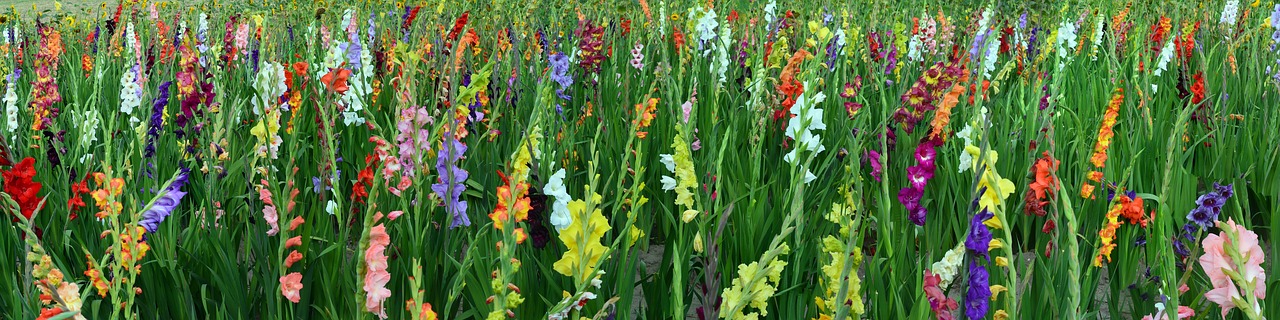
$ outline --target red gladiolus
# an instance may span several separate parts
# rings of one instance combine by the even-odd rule
[[[3,191],[9,195],[18,205],[21,213],[26,219],[30,219],[40,203],[40,199],[37,195],[42,187],[41,183],[33,181],[36,172],[34,166],[35,159],[31,157],[27,157],[9,170],[0,171],[4,181]],[[17,221],[16,216],[12,220]]]
[[[676,51],[678,52],[684,47],[685,43],[685,39],[683,33],[680,32],[679,28],[675,28],[673,33],[673,37],[676,47]]]
[[[466,11],[456,19],[452,28],[450,32],[447,37],[450,43],[458,37],[461,33],[464,26],[468,23],[469,17],[469,11]]]
[[[84,180],[72,184],[71,189],[72,194],[67,203],[69,214],[69,219],[74,220],[77,216],[76,212],[79,208],[86,207],[87,205],[80,196],[91,191],[87,186],[88,175],[87,174]]]
[[[36,319],[37,320],[51,319],[54,317],[59,315],[63,313],[62,309],[58,308],[46,308],[41,310],[41,312]]]
[[[349,89],[348,84],[348,79],[351,73],[351,71],[344,68],[339,68],[328,73],[321,78],[322,83],[332,92],[343,93]]]
[[[309,65],[305,62],[296,62],[291,65],[291,71],[286,71],[285,74],[287,87],[291,89],[297,89],[306,88],[302,85],[307,74]]]
[[[378,167],[379,163],[375,155],[369,154],[366,158],[367,167],[363,169],[358,173],[356,182],[353,186],[352,195],[353,202],[360,203],[365,203],[364,199],[368,197],[368,189],[372,186],[374,175],[374,168]]]
[[[1198,73],[1193,76],[1194,81],[1190,89],[1192,93],[1192,105],[1199,105],[1205,98],[1205,81],[1202,73]]]

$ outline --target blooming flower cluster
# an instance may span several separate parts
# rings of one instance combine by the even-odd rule
[[[3,191],[11,197],[18,206],[20,214],[27,219],[31,219],[41,202],[41,198],[37,195],[42,190],[43,184],[33,180],[36,174],[35,166],[35,159],[31,157],[26,157],[11,168],[7,170],[0,170],[3,180]],[[18,221],[17,216],[12,219]]]
[[[439,182],[431,185],[431,189],[443,200],[446,211],[452,218],[449,228],[472,225],[466,212],[469,204],[465,200],[461,200],[461,196],[466,187],[463,182],[467,180],[469,173],[457,165],[467,149],[466,145],[461,143],[450,131],[445,131],[443,138],[443,145],[438,150],[436,169],[439,175]]]
[[[1194,244],[1197,240],[1197,233],[1202,229],[1206,230],[1217,223],[1222,208],[1228,199],[1234,195],[1233,184],[1223,185],[1214,182],[1214,189],[1209,191],[1197,198],[1196,207],[1186,215],[1188,221],[1181,229],[1180,236],[1174,239],[1174,251],[1180,259],[1179,263],[1191,254],[1189,244]]]
[[[1229,184],[1225,186],[1215,183],[1213,190],[1202,195],[1196,200],[1197,207],[1185,216],[1188,220],[1202,228],[1207,228],[1215,224],[1223,206],[1230,197],[1234,194],[1233,185]]]
[[[280,97],[284,95],[286,88],[284,67],[277,63],[267,62],[260,69],[253,84],[259,95],[253,100],[253,112],[262,117],[251,130],[251,134],[258,138],[257,155],[260,157],[274,159],[278,158],[279,148],[283,141],[278,132],[281,126],[280,122],[281,114],[278,104]]]
[[[778,290],[777,286],[781,279],[781,273],[788,263],[779,259],[773,259],[762,267],[759,261],[739,265],[737,271],[738,277],[733,280],[730,288],[726,288],[721,295],[722,300],[719,317],[734,319],[755,319],[768,316],[768,301]],[[782,254],[787,254],[790,250],[786,243],[782,243],[780,249]],[[756,311],[746,312],[748,307],[756,308]],[[759,281],[751,281],[751,279],[759,279]]]
[[[861,280],[855,273],[863,261],[862,249],[856,245],[851,248],[841,239],[850,239],[854,227],[851,218],[855,211],[851,203],[833,203],[831,212],[826,216],[827,220],[839,226],[837,234],[824,237],[822,241],[822,252],[831,259],[821,267],[822,274],[821,283],[825,289],[820,297],[815,298],[821,315],[826,317],[821,319],[834,319],[838,304],[850,306],[850,313],[856,317],[866,311],[860,295],[861,289]],[[843,284],[845,288],[845,301],[840,302],[837,294]],[[852,199],[850,190],[843,188],[839,191],[848,199]],[[850,271],[849,276],[843,276],[846,270]]]
[[[1227,26],[1229,30],[1234,26],[1237,20],[1239,12],[1239,0],[1228,0],[1225,4],[1220,17],[1219,23]]]
[[[1111,206],[1106,215],[1106,221],[1104,226],[1099,232],[1099,237],[1101,241],[1093,261],[1094,267],[1101,267],[1103,263],[1111,261],[1111,253],[1117,246],[1115,239],[1117,229],[1125,222],[1118,220],[1121,216],[1125,217],[1130,224],[1140,225],[1145,228],[1149,220],[1148,220],[1143,211],[1143,199],[1137,197],[1135,192],[1131,191],[1127,193],[1121,193],[1115,195]]]
[[[992,295],[989,285],[989,278],[987,269],[975,259],[968,264],[968,289],[964,300],[965,314],[968,319],[984,319],[990,306],[988,300]],[[992,234],[983,221],[994,218],[993,214],[984,209],[973,216],[969,225],[969,234],[965,241],[965,247],[973,256],[989,259],[989,251],[994,249],[991,245],[1000,241],[992,239]]]
[[[384,224],[378,224],[369,229],[368,240],[364,253],[363,287],[362,288],[365,293],[365,310],[376,315],[381,319],[386,319],[387,315],[383,302],[391,296],[391,291],[385,287],[391,279],[391,275],[388,271],[387,257],[384,252],[390,244],[390,238]],[[376,222],[380,214],[374,216]]]
[[[140,106],[143,92],[141,87],[137,84],[138,72],[138,66],[134,65],[131,69],[123,73],[121,78],[120,103],[120,112],[129,116],[129,121],[136,124],[139,120],[133,113],[134,109]]]
[[[909,214],[909,220],[918,226],[924,226],[928,210],[920,203],[925,187],[936,171],[936,166],[935,162],[937,154],[936,148],[940,143],[932,139],[927,139],[919,144],[915,152],[916,165],[907,168],[909,184],[898,192],[898,199],[906,208]]]
[[[964,243],[960,243],[954,248],[946,252],[941,260],[932,264],[929,269],[931,273],[940,277],[938,284],[939,288],[945,289],[950,286],[958,274],[964,258],[965,248]]]
[[[1113,128],[1117,121],[1120,105],[1124,101],[1123,89],[1117,87],[1106,109],[1098,132],[1098,136],[1090,161],[1096,170],[1088,172],[1087,178],[1095,183],[1102,183],[1102,178],[1103,174],[1099,171],[1104,168],[1108,157],[1107,153],[1112,141],[1114,134]],[[1093,193],[1095,186],[1091,183],[1086,181],[1082,186],[1080,194],[1082,198],[1093,199]]]
[[[567,227],[561,230],[558,237],[568,247],[562,258],[553,264],[553,269],[563,275],[573,278],[576,283],[582,283],[595,276],[596,267],[608,249],[600,242],[605,233],[612,229],[597,204],[601,203],[601,195],[592,193],[589,203],[583,200],[574,200],[567,205],[572,220]],[[596,208],[591,210],[588,206]],[[592,190],[588,185],[587,190]]]
[[[1090,53],[1090,57],[1091,61],[1097,61],[1098,52],[1102,45],[1102,40],[1105,29],[1104,26],[1106,16],[1099,14],[1093,27],[1093,33],[1091,38],[1092,42],[1092,48]]]
[[[1077,37],[1076,32],[1077,26],[1073,23],[1069,21],[1062,21],[1056,31],[1055,51],[1056,51],[1060,61],[1058,65],[1058,69],[1062,69],[1068,61],[1071,49],[1077,45]]]
[[[63,51],[63,45],[60,32],[52,27],[44,26],[39,28],[38,32],[41,38],[40,47],[37,53],[35,63],[35,74],[36,78],[32,85],[31,99],[30,103],[35,115],[31,126],[31,130],[43,130],[52,124],[52,119],[57,117],[61,111],[53,105],[62,101],[62,97],[58,90],[58,86],[54,77],[60,64],[61,55]]]
[[[543,190],[546,195],[554,198],[551,208],[550,222],[555,227],[557,232],[562,232],[566,228],[574,221],[573,216],[568,207],[573,200],[566,188],[564,181],[566,173],[565,169],[561,168],[550,177]]]
[[[401,111],[396,126],[398,132],[395,138],[397,143],[399,161],[403,166],[402,176],[410,178],[418,175],[418,169],[424,166],[423,161],[432,149],[431,136],[429,125],[434,124],[435,120],[430,114],[429,108],[418,106],[420,107],[407,107]]]
[[[1238,308],[1250,319],[1261,319],[1263,310],[1259,301],[1266,298],[1266,280],[1267,274],[1262,265],[1265,255],[1259,244],[1258,235],[1229,219],[1226,223],[1218,222],[1217,226],[1223,231],[1216,234],[1210,234],[1202,242],[1204,253],[1199,259],[1199,263],[1209,278],[1213,289],[1203,294],[1206,299],[1221,306],[1221,314],[1224,318],[1232,308]]]
[[[147,232],[156,232],[160,223],[174,211],[180,203],[182,199],[187,193],[180,190],[185,186],[188,181],[188,172],[183,168],[168,184],[152,201],[152,204],[142,213],[142,219],[138,224],[146,229]]]
[[[951,312],[959,307],[957,302],[946,295],[944,290],[947,286],[942,284],[942,276],[933,273],[931,270],[926,269],[924,275],[923,289],[930,305],[931,310],[935,315],[937,320],[953,320]]]
[[[594,24],[588,20],[580,20],[576,31],[579,41],[578,45],[579,65],[582,69],[589,73],[597,73],[600,69],[601,63],[606,57],[604,50],[604,42],[605,24]]]
[[[795,140],[797,146],[783,156],[783,160],[796,166],[804,162],[798,156],[801,151],[811,152],[815,155],[825,150],[821,140],[821,136],[813,131],[824,130],[828,127],[823,121],[823,109],[816,108],[825,100],[825,94],[811,87],[807,81],[803,85],[803,92],[796,98],[796,102],[791,108],[790,112],[792,116],[789,120],[785,132],[786,136]],[[808,168],[805,168],[804,183],[809,183],[817,178]]]
[[[15,91],[15,87],[21,73],[21,69],[15,68],[13,72],[5,76],[5,92],[2,99],[5,105],[6,122],[9,133],[12,133],[19,127],[17,101],[18,97]]]
[[[1060,161],[1052,157],[1048,151],[1044,151],[1041,158],[1036,159],[1031,169],[1032,179],[1028,186],[1024,203],[1024,213],[1043,217],[1047,213],[1045,209],[1051,199],[1055,198],[1058,190],[1058,182],[1056,176]],[[1046,233],[1049,226],[1051,219],[1046,222]]]
[[[644,46],[641,42],[637,42],[631,51],[632,59],[628,61],[632,67],[638,70],[643,70],[644,66],[644,59],[645,57],[643,53]]]
[[[917,124],[923,120],[925,113],[939,108],[939,103],[943,102],[944,95],[952,89],[952,85],[963,76],[964,68],[957,64],[945,64],[941,62],[937,62],[924,73],[901,98],[904,105],[898,108],[893,114],[894,120],[904,125],[903,129],[908,133],[913,132]]]
[[[694,210],[695,206],[693,190],[697,187],[696,174],[689,145],[683,137],[683,128],[677,125],[677,131],[674,136],[672,146],[675,154],[660,154],[660,160],[668,171],[672,172],[673,176],[663,176],[661,179],[663,191],[675,191],[677,196],[675,201],[676,205],[683,206],[686,212]]]

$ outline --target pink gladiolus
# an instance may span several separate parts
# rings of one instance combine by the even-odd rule
[[[300,290],[304,287],[301,283],[302,276],[299,272],[294,272],[279,278],[282,293],[288,300],[294,303],[298,303],[300,300]]]
[[[267,232],[268,235],[271,236],[278,234],[279,230],[278,221],[278,217],[276,209],[274,206],[267,206],[263,208],[263,216],[270,228]]]
[[[1263,252],[1258,242],[1259,236],[1230,220],[1225,223],[1218,222],[1218,227],[1224,230],[1218,234],[1209,234],[1202,242],[1205,253],[1199,258],[1199,263],[1211,281],[1214,289],[1204,293],[1207,300],[1217,303],[1222,309],[1223,317],[1233,308],[1249,306],[1237,305],[1236,301],[1244,301],[1253,300],[1255,305],[1250,308],[1255,310],[1250,312],[1260,312],[1255,300],[1243,295],[1237,285],[1252,285],[1253,298],[1264,299],[1266,294],[1266,274],[1261,265],[1264,258]],[[1236,283],[1226,271],[1238,274],[1242,283]],[[1245,261],[1234,261],[1232,255],[1238,256]]]
[[[387,268],[387,257],[383,254],[390,241],[389,236],[386,232],[385,226],[380,224],[371,228],[369,236],[369,243],[365,253],[366,270],[363,289],[366,293],[366,299],[365,304],[366,310],[377,315],[382,319],[387,318],[382,302],[391,296],[391,291],[385,287],[391,278]]]
[[[288,268],[298,261],[302,260],[303,256],[297,251],[295,250],[290,252],[290,253],[286,258],[284,264],[285,268]]]
[[[293,231],[298,227],[305,222],[304,218],[300,217],[302,216],[298,216],[293,219],[290,222],[288,230],[292,232]]]
[[[1186,306],[1178,306],[1177,319],[1181,320],[1189,318],[1195,315],[1194,309]],[[1147,315],[1142,318],[1142,320],[1157,320],[1151,315]],[[1169,315],[1165,314],[1158,314],[1162,318],[1159,320],[1167,320]]]

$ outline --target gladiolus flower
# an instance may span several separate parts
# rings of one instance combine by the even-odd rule
[[[281,287],[282,295],[292,303],[298,303],[300,300],[300,292],[303,288],[303,284],[301,283],[302,275],[297,272],[293,272],[281,277],[279,280]]]
[[[324,75],[321,79],[322,82],[330,92],[335,92],[339,94],[345,93],[349,89],[348,84],[348,79],[351,74],[351,71],[344,68],[340,68]]]
[[[9,194],[18,205],[20,213],[29,221],[42,200],[37,195],[43,186],[42,183],[33,181],[36,171],[34,167],[35,159],[31,157],[27,157],[8,170],[0,171],[4,182],[3,189],[5,193]],[[12,220],[17,221],[16,216]]]

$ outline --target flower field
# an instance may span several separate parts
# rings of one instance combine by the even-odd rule
[[[130,1],[63,7],[61,3],[0,14],[0,213],[0,319],[1280,319],[1278,262],[1280,203],[1280,3],[1257,1],[870,2],[629,0],[625,1],[250,1]]]

